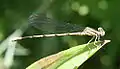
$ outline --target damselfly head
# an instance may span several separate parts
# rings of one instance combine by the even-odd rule
[[[105,30],[104,32],[103,28],[99,27],[98,30],[100,32],[100,36],[104,36],[105,34]]]

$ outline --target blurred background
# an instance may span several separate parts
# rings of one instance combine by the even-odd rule
[[[0,69],[24,69],[35,61],[47,56],[67,49],[74,46],[86,43],[90,40],[91,37],[83,36],[68,36],[60,37],[42,38],[26,39],[16,42],[12,43],[11,44],[9,40],[13,39],[14,37],[38,34],[43,34],[45,33],[32,26],[31,27],[28,18],[33,14],[35,14],[46,13],[48,17],[52,18],[59,21],[68,22],[71,24],[76,24],[77,26],[84,27],[88,26],[97,29],[98,27],[102,27],[106,32],[106,35],[101,39],[110,39],[111,41],[112,42],[106,45],[93,56],[88,60],[81,66],[80,65],[79,69],[106,69],[120,69],[120,54],[119,56],[120,50],[119,44],[120,38],[120,31],[119,33],[120,27],[119,18],[120,14],[119,5],[120,0],[1,0],[0,3]],[[62,22],[58,23],[62,25]],[[44,28],[46,28],[46,29],[50,26]],[[51,28],[54,29],[56,28]]]

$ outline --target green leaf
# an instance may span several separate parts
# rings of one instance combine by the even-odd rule
[[[69,49],[65,50],[53,55],[43,58],[37,61],[25,69],[76,69],[82,64],[96,52],[104,45],[109,42],[111,41],[109,40],[106,40],[102,41],[96,42],[96,44],[95,46],[94,42],[86,44],[76,46]],[[96,46],[97,44],[99,46]]]

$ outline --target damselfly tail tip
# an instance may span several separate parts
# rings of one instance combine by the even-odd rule
[[[14,41],[22,40],[22,37],[16,37],[11,40]]]

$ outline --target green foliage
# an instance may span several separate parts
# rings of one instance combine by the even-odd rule
[[[119,68],[119,64],[120,64],[119,60],[120,56],[119,57],[120,49],[119,43],[120,41],[120,31],[119,33],[120,25],[120,15],[119,6],[120,1],[118,0],[1,0],[0,5],[0,42],[1,40],[0,47],[0,69],[4,69],[4,68],[8,67],[8,69],[24,69],[35,61],[46,56],[65,50],[73,46],[82,45],[80,44],[87,43],[88,39],[90,38],[77,36],[73,37],[68,36],[66,37],[59,37],[45,38],[31,39],[27,39],[19,41],[16,43],[12,43],[13,47],[10,46],[11,42],[8,40],[10,40],[17,36],[21,36],[37,34],[43,34],[43,32],[38,30],[37,29],[30,26],[27,29],[27,26],[20,31],[18,31],[18,29],[24,25],[28,24],[28,17],[33,13],[41,13],[46,12],[51,18],[56,19],[62,21],[66,21],[72,24],[75,24],[85,26],[89,26],[93,28],[97,28],[101,26],[101,27],[105,29],[106,33],[105,37],[102,38],[105,39],[109,39],[113,41],[109,44],[110,45],[104,47],[104,51],[102,48],[96,55],[95,53],[95,57],[90,58],[86,63],[82,65],[82,69],[89,69],[115,69]],[[19,32],[11,37],[11,35],[15,33],[16,30]],[[13,46],[16,45],[15,47]],[[8,63],[10,64],[5,64]]]
[[[64,51],[62,51],[56,54],[43,58],[37,61],[31,65],[27,68],[25,69],[76,69],[76,67],[79,67],[81,65],[89,58],[103,46],[104,43],[104,45],[109,42],[109,40],[104,41],[103,43],[99,42],[95,43],[99,45],[98,46],[94,45],[94,42],[92,43],[85,44],[76,46]]]

